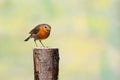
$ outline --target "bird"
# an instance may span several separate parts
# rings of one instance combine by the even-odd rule
[[[27,41],[31,38],[34,38],[34,41],[37,48],[38,46],[36,42],[36,40],[40,40],[39,41],[44,48],[45,46],[42,42],[41,40],[47,39],[49,37],[51,30],[51,26],[47,24],[37,24],[39,25],[35,26],[36,27],[32,29],[29,33],[30,35],[23,41]]]

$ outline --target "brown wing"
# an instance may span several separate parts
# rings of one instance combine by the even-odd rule
[[[29,32],[29,34],[37,34],[40,30],[40,25],[37,25],[36,27]]]

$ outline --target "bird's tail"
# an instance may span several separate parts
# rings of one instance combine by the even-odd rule
[[[28,41],[31,37],[31,35],[24,40],[24,41]]]

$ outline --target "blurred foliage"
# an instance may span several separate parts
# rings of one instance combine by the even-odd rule
[[[28,36],[28,32],[35,26],[42,23],[46,23],[52,26],[52,31],[50,37],[46,40],[43,41],[46,46],[53,47],[58,47],[60,52],[60,68],[59,79],[62,80],[120,80],[120,64],[119,66],[120,56],[120,5],[119,7],[120,1],[118,0],[68,0],[58,0],[60,1],[54,0],[0,0],[0,38],[1,36],[0,43],[0,80],[33,80],[34,76],[33,75],[33,63],[32,50],[35,46],[35,45],[32,39],[28,42],[24,42],[24,39]]]

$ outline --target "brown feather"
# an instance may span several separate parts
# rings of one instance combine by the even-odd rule
[[[40,25],[38,25],[30,31],[29,34],[37,34],[38,33],[40,29]]]

